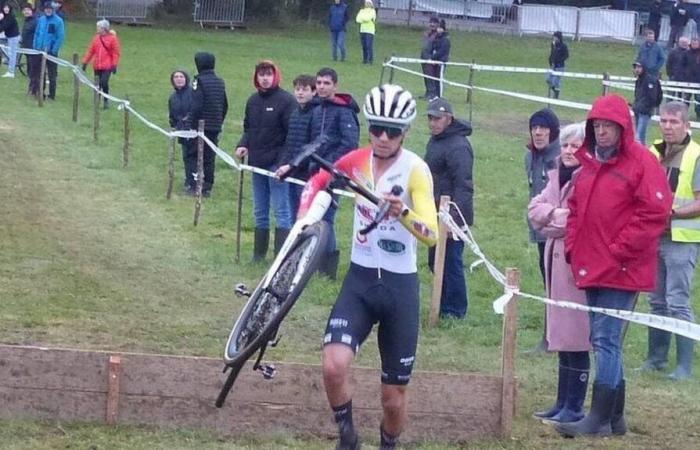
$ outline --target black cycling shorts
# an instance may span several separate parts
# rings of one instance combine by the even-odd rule
[[[382,270],[380,279],[377,268],[366,268],[352,263],[343,283],[342,289],[329,317],[324,338],[324,344],[339,343],[347,345],[356,353],[369,334],[374,324],[378,322],[378,344],[382,365],[382,384],[405,385],[409,382],[415,358],[419,325],[419,283],[417,274],[399,274]]]

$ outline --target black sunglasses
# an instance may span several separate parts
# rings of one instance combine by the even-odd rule
[[[370,125],[369,130],[370,134],[378,138],[382,136],[383,133],[386,133],[389,139],[394,139],[402,135],[403,131],[403,128],[392,127],[380,125]]]

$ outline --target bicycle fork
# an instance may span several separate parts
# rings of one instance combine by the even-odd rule
[[[275,365],[261,362],[268,345],[275,347],[279,341],[281,336],[278,335],[278,330],[276,330],[268,337],[270,338],[260,348],[255,362],[253,366],[253,371],[260,371],[264,379],[269,380],[273,379],[277,372]],[[216,400],[215,405],[218,409],[222,407],[228,394],[232,388],[241,370],[247,361],[242,361],[235,364],[224,366],[223,372],[225,373],[230,370],[227,378]]]

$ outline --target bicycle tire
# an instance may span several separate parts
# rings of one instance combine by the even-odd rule
[[[18,53],[17,57],[16,68],[23,76],[27,77],[27,73],[25,68],[26,64],[22,62],[23,58],[26,62],[26,56],[20,53]]]
[[[235,323],[229,336],[224,353],[225,363],[230,366],[243,363],[271,337],[301,294],[312,275],[317,270],[326,247],[329,235],[328,225],[321,221],[309,226],[304,230],[280,265],[267,287],[263,288],[261,282],[250,297]]]

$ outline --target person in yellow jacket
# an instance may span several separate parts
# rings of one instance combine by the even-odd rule
[[[363,55],[363,64],[373,64],[373,43],[375,32],[376,12],[372,0],[366,0],[363,8],[359,10],[355,20],[360,26],[360,37]]]
[[[657,288],[649,297],[651,312],[657,315],[670,317],[691,322],[695,322],[690,294],[700,244],[700,162],[700,146],[691,139],[688,107],[682,102],[673,101],[662,106],[660,112],[660,126],[663,137],[649,148],[657,157],[666,171],[671,190],[674,192],[673,207],[669,221],[669,227],[661,239],[658,253]],[[667,367],[671,333],[649,327],[648,355],[640,370],[662,370]],[[667,378],[678,380],[689,378],[692,370],[694,351],[694,341],[676,334],[677,367]]]

